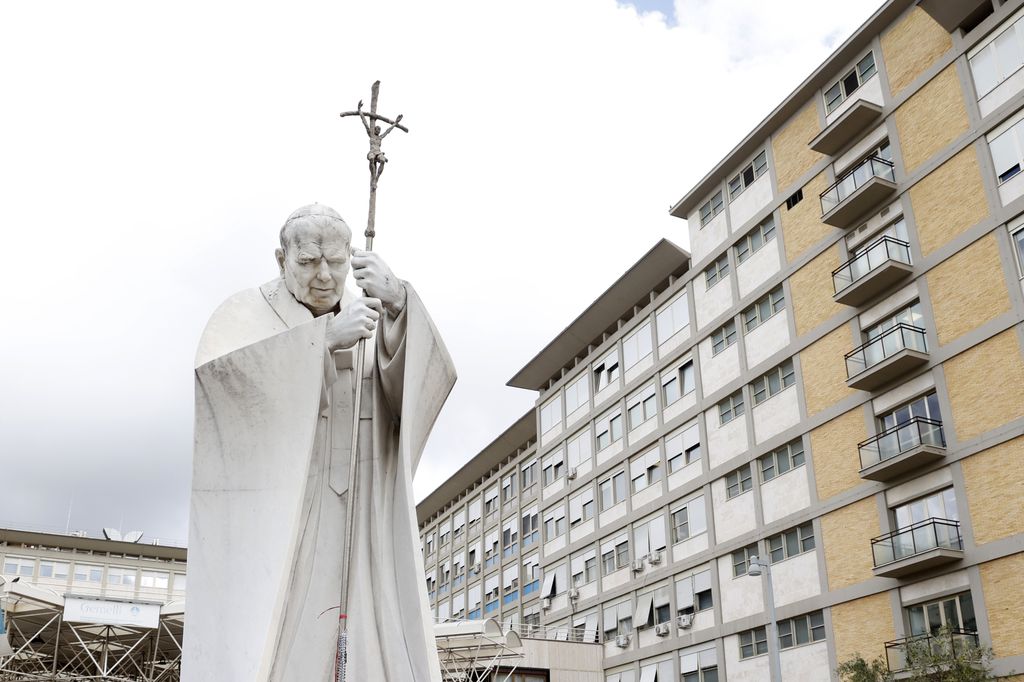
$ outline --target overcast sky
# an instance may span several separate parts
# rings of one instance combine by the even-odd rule
[[[534,404],[535,393],[506,387],[506,381],[662,236],[687,247],[686,224],[666,211],[875,10],[880,1],[710,0],[561,0],[286,3],[41,1],[3,4],[0,23],[0,215],[6,271],[0,356],[0,525],[64,531],[66,525],[95,534],[105,525],[146,531],[147,539],[186,540],[192,441],[193,350],[209,314],[229,294],[276,277],[273,255],[278,228],[293,208],[315,201],[335,206],[357,229],[366,223],[366,137],[358,121],[336,117],[368,95],[372,80],[382,79],[381,111],[404,114],[412,133],[385,140],[390,162],[379,189],[377,251],[421,293],[453,356],[460,378],[434,430],[415,483],[422,498]]]

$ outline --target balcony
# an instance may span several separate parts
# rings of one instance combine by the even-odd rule
[[[962,559],[963,555],[959,521],[936,518],[931,518],[871,540],[874,565],[873,571],[875,576],[896,578]]]
[[[832,273],[834,288],[834,300],[840,304],[858,307],[866,303],[885,291],[889,291],[894,285],[912,273],[909,243],[885,235],[869,245],[858,255],[846,262]]]
[[[841,115],[813,139],[809,143],[810,149],[826,155],[833,156],[850,142],[869,126],[880,118],[882,113],[882,108],[876,104],[863,99],[858,99]]]
[[[872,156],[865,159],[819,196],[823,222],[839,228],[848,228],[853,226],[857,220],[896,192],[893,163],[879,157]]]
[[[908,421],[897,425],[858,445],[861,467],[860,474],[862,478],[879,481],[889,480],[911,470],[915,470],[943,457],[946,446],[941,422],[920,417],[915,417]]]
[[[916,658],[921,657],[927,659],[939,654],[943,658],[959,657],[980,646],[977,632],[959,629],[949,629],[938,633],[913,636],[891,641],[885,644],[886,659],[889,671],[896,674],[896,679],[904,679],[899,673],[906,671],[914,664]]]
[[[881,334],[845,356],[848,377],[847,384],[849,388],[871,391],[895,380],[914,368],[927,363],[928,359],[927,343],[924,329],[903,323],[898,323]]]

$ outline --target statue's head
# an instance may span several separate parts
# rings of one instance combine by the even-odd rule
[[[280,232],[280,246],[276,251],[277,261],[288,291],[316,315],[322,315],[334,309],[342,298],[345,283],[350,267],[351,243],[351,231],[345,222],[335,210],[323,205],[313,204],[298,209],[289,216]]]

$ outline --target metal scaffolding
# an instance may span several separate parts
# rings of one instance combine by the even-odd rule
[[[183,604],[179,602],[163,605],[157,628],[67,622],[64,618],[64,597],[51,591],[20,584],[9,585],[4,596],[7,632],[12,655],[0,658],[0,682],[45,681],[180,682],[181,643],[184,624]]]

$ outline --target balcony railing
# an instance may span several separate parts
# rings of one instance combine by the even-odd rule
[[[881,334],[845,355],[845,359],[848,377],[848,381],[852,382],[872,368],[904,351],[915,351],[919,353],[927,353],[926,333],[924,329],[904,323],[898,323]]]
[[[556,640],[573,642],[600,643],[600,633],[597,628],[575,627],[570,627],[566,625],[558,626],[548,626],[518,622],[507,621],[501,623],[503,629],[516,631],[523,638]]]
[[[947,550],[962,551],[962,540],[959,521],[939,518],[931,518],[871,540],[872,550],[875,568],[927,553],[933,550]]]
[[[858,448],[862,471],[882,462],[898,457],[922,446],[929,446],[937,448],[945,448],[946,444],[941,421],[933,420],[922,417],[914,417],[908,421],[892,427],[872,438],[858,444]]]
[[[863,252],[846,262],[832,273],[835,297],[841,303],[859,305],[880,292],[909,273],[911,265],[910,247],[908,243],[889,236],[883,236],[868,246]]]
[[[960,629],[950,629],[939,633],[914,636],[892,641],[885,643],[886,659],[889,671],[895,673],[909,669],[918,657],[927,659],[936,654],[958,656],[971,649],[980,646],[977,632]]]
[[[840,204],[871,179],[877,177],[894,182],[894,166],[892,162],[876,156],[872,156],[865,159],[820,195],[822,213],[826,214]]]

